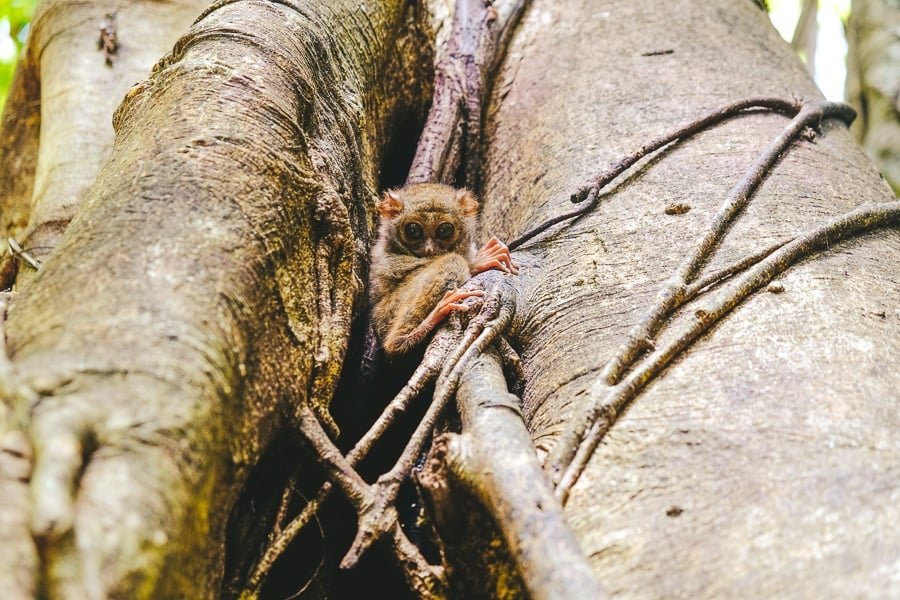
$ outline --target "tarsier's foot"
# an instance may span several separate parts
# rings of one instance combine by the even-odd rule
[[[496,237],[492,237],[478,252],[473,262],[470,267],[470,274],[475,275],[493,269],[497,269],[512,274],[518,274],[518,267],[512,259],[508,247]]]

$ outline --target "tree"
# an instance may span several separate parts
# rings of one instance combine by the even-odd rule
[[[521,414],[565,505],[565,517],[596,577],[613,593],[651,595],[837,593],[879,596],[889,589],[898,541],[887,533],[897,520],[896,373],[891,367],[897,346],[897,205],[842,124],[847,111],[822,102],[804,70],[753,2],[716,2],[663,9],[648,1],[593,7],[536,0],[525,14],[491,87],[479,149],[470,126],[458,143],[485,200],[485,229],[508,240],[565,211],[573,194],[592,209],[518,246],[519,276],[488,274],[477,282],[491,290],[478,340],[502,333],[509,339],[438,380],[436,397],[456,395],[472,449],[521,425],[498,369],[498,351],[524,371]],[[97,97],[87,79],[78,98],[55,92],[49,61],[94,60],[88,73],[110,73],[90,18],[75,50],[37,32],[74,11],[67,1],[45,4],[4,117],[4,203],[5,226],[41,268],[36,273],[20,260],[5,327],[2,499],[4,586],[27,598],[41,585],[49,596],[213,596],[220,592],[226,567],[241,580],[260,533],[279,511],[278,492],[242,512],[241,494],[272,452],[296,430],[315,448],[335,486],[351,498],[360,485],[342,470],[325,433],[338,434],[330,412],[343,374],[350,377],[353,321],[363,310],[367,250],[373,231],[372,200],[411,156],[410,124],[422,124],[429,98],[435,21],[421,6],[389,2],[217,3],[206,10],[145,81],[130,89],[114,114],[115,144],[108,152],[61,153],[63,126]],[[459,462],[461,437],[441,436],[430,454],[428,474],[449,470],[449,498],[433,497],[436,509],[478,505],[496,522],[524,585],[501,563],[501,550],[485,563],[471,551],[491,535],[472,529],[476,511],[447,516],[462,532],[446,546],[454,573],[500,595],[522,585],[539,598],[541,561],[551,565],[570,544],[542,546],[561,523],[552,497],[529,506],[547,519],[523,522],[501,476],[538,463],[521,450],[499,468]],[[731,188],[736,218],[684,291],[674,279]],[[632,151],[725,103],[733,107],[648,157]],[[437,334],[424,359],[466,352],[465,334],[451,327]],[[127,3],[116,15],[112,74],[129,54]],[[757,168],[761,187],[735,185],[768,141],[780,135],[784,144]],[[604,166],[630,154],[633,169],[601,187]],[[561,586],[579,580],[582,557],[563,568]],[[491,411],[465,413],[474,398],[488,399]],[[45,194],[70,212],[40,210]],[[192,7],[165,31],[183,32]],[[172,17],[160,5],[143,22]],[[395,535],[393,551],[414,556]],[[509,5],[501,4],[496,20],[509,19]],[[298,481],[316,476],[303,466]]]
[[[855,125],[855,130],[863,146],[896,193],[900,190],[900,160],[897,149],[900,145],[900,71],[897,58],[897,29],[900,25],[900,6],[881,0],[855,0],[848,24],[848,67],[847,96],[860,113],[860,118]]]

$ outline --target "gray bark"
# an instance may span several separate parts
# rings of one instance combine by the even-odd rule
[[[785,293],[757,293],[645,389],[613,427],[573,491],[565,511],[600,579],[615,597],[820,596],[824,595],[881,597],[898,593],[894,562],[900,547],[891,531],[898,518],[898,375],[892,364],[900,349],[900,314],[896,308],[900,238],[894,229],[844,243],[789,270],[781,280]],[[486,164],[487,230],[507,239],[568,208],[568,197],[604,166],[664,131],[723,102],[748,96],[819,97],[812,81],[760,11],[748,2],[677,3],[663,10],[654,2],[560,3],[537,0],[517,35],[496,91],[488,132]],[[550,449],[578,405],[585,402],[603,366],[647,308],[744,169],[785,124],[784,117],[761,113],[745,115],[662,152],[613,185],[594,213],[518,251],[520,310],[513,325],[528,378],[523,407],[538,448]],[[800,142],[775,169],[734,226],[707,269],[711,271],[818,224],[864,201],[892,198],[844,127],[832,122],[814,142]],[[665,214],[672,202],[691,206],[686,215]],[[676,315],[676,326],[693,314],[697,302]]]

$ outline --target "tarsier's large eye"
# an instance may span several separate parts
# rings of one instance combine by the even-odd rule
[[[404,233],[406,238],[411,241],[417,241],[423,239],[423,230],[421,225],[412,221],[411,223],[407,223],[404,227]]]
[[[454,227],[451,223],[445,222],[439,225],[436,230],[436,234],[437,238],[444,240],[448,239],[452,237],[454,233]]]

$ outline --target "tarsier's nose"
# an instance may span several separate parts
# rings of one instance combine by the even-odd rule
[[[429,240],[424,245],[422,251],[425,256],[435,256],[437,248],[433,242]]]

